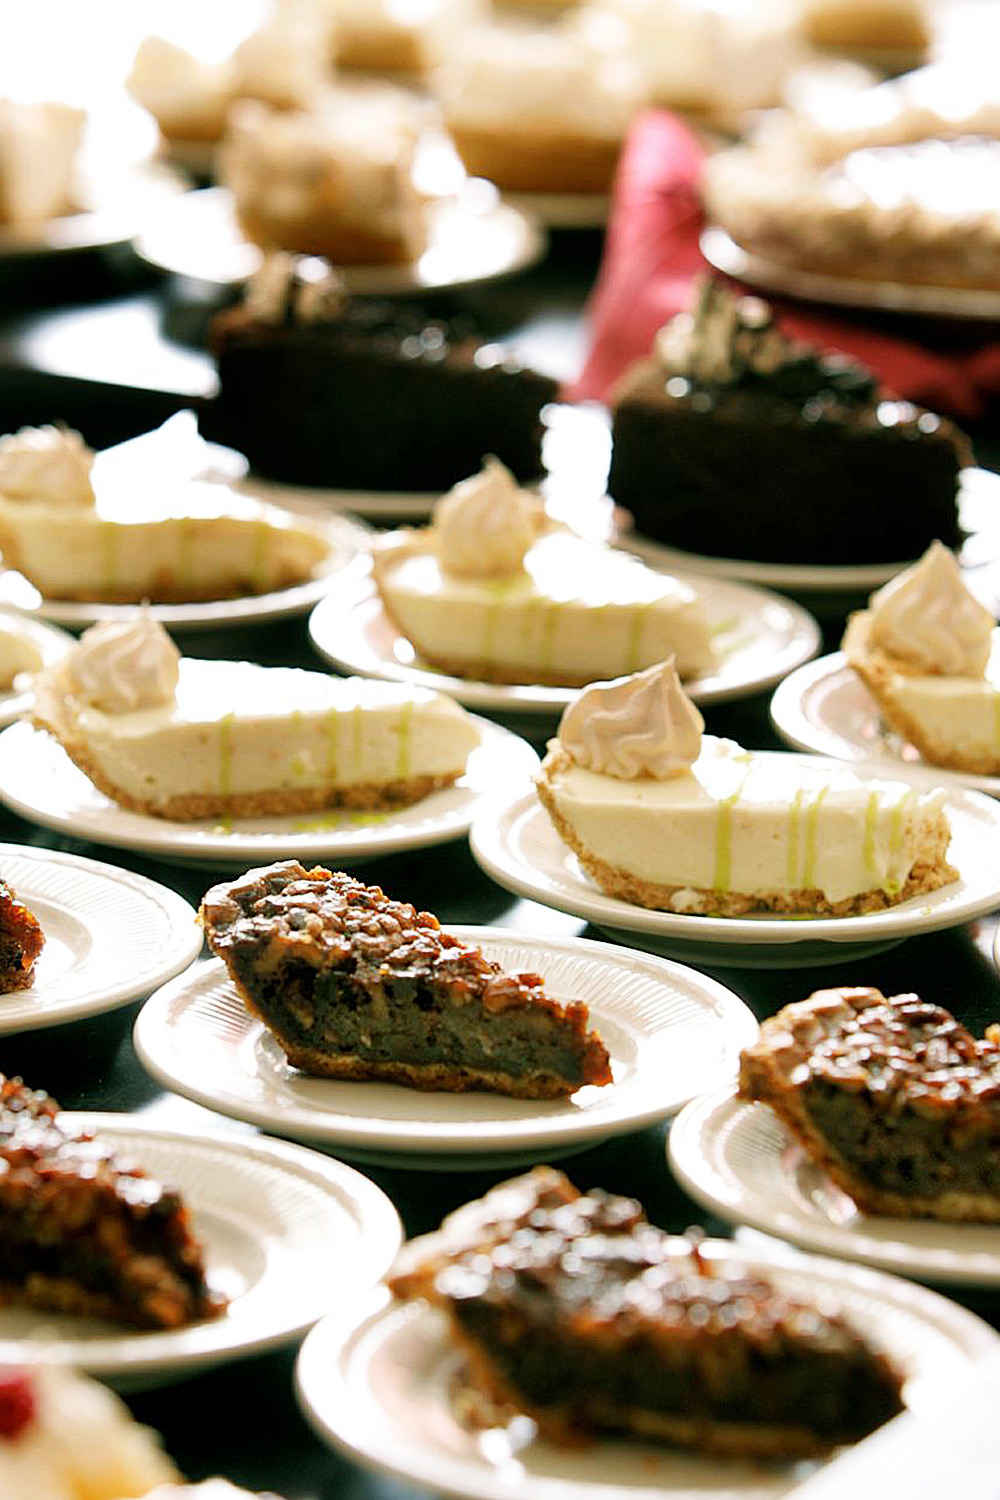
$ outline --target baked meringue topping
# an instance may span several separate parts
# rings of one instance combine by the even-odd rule
[[[93,506],[95,497],[90,475],[95,455],[78,433],[66,428],[48,425],[40,427],[25,427],[0,439],[0,495],[10,500],[28,502],[37,501],[58,504]]]
[[[983,678],[990,656],[995,622],[991,613],[967,590],[954,554],[936,540],[917,564],[895,577],[870,599],[870,638],[873,645],[929,674]]]
[[[145,609],[133,620],[99,624],[86,631],[79,641],[68,666],[68,674],[80,697],[93,707],[110,714],[129,713],[140,709],[162,707],[172,702],[178,684],[180,653],[163,626]]]
[[[456,577],[486,578],[507,576],[518,572],[539,528],[539,508],[535,499],[520,489],[510,471],[496,458],[487,457],[480,473],[459,482],[436,506],[433,518],[434,544],[442,569]]]
[[[558,730],[560,744],[578,766],[622,780],[645,778],[662,780],[687,772],[700,754],[704,722],[700,712],[683,691],[672,656],[665,661],[633,675],[586,687],[565,711]]]

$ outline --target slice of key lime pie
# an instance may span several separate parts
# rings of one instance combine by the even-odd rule
[[[547,521],[539,498],[520,489],[508,469],[490,457],[480,473],[460,482],[438,503],[430,527],[393,533],[375,549],[375,578],[387,613],[427,662],[455,675],[489,681],[576,686],[645,667],[674,653],[681,677],[689,678],[711,669],[715,661],[709,624],[701,601],[688,584],[650,568],[636,558],[581,538]]]
[[[834,763],[783,754],[747,752],[733,741],[704,735],[701,716],[682,690],[674,665],[669,661],[632,676],[587,687],[567,709],[541,768],[537,791],[558,832],[591,877],[607,893],[638,905],[676,912],[734,916],[758,910],[841,916],[876,910],[938,888],[958,877],[946,858],[950,837],[942,790],[921,791],[902,782],[862,777]]]
[[[923,759],[940,766],[983,775],[1000,774],[1000,633],[992,615],[967,589],[954,554],[936,541],[918,563],[901,573],[871,597],[868,609],[852,616],[842,644],[847,660],[874,696],[884,719],[918,749]]]
[[[86,631],[71,654],[36,679],[34,720],[58,739],[72,759],[102,792],[132,811],[183,821],[222,816],[268,816],[331,807],[374,809],[409,804],[460,777],[480,735],[475,721],[451,700],[432,691],[290,668],[182,657],[162,627],[145,611],[126,623],[105,623]]]
[[[279,508],[235,493],[228,484],[190,480],[179,483],[159,480],[152,466],[140,492],[122,483],[95,487],[90,478],[95,456],[75,431],[51,426],[25,429],[0,439],[0,551],[5,565],[21,572],[46,598],[126,603],[212,600],[269,592],[307,581],[329,556],[330,545],[321,528]]]

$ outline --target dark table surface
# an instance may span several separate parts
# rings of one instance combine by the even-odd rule
[[[157,282],[120,252],[111,263],[81,256],[74,267],[40,268],[23,280],[0,276],[0,432],[24,422],[66,420],[99,446],[144,430],[211,389],[211,368],[197,347],[211,303],[198,289]],[[405,1485],[370,1474],[321,1445],[298,1412],[292,1388],[294,1349],[224,1365],[175,1385],[128,1396],[135,1414],[161,1431],[171,1454],[192,1479],[220,1473],[252,1489],[273,1489],[293,1500],[363,1500],[420,1493]],[[952,1009],[976,1030],[1000,1012],[992,951],[995,917],[949,931],[917,937],[866,960],[812,969],[719,968],[708,972],[739,994],[759,1017],[828,983],[876,985],[888,993],[913,990]],[[199,1128],[228,1123],[164,1093],[140,1068],[130,1041],[138,1004],[91,1020],[0,1040],[0,1072],[22,1075],[69,1107],[141,1112],[156,1104],[159,1122]],[[521,347],[540,352],[556,374],[570,374],[581,346],[580,308],[597,264],[599,240],[584,235],[561,237],[543,267],[468,297],[491,332],[513,332]],[[434,911],[444,923],[486,923],[602,938],[584,924],[508,895],[478,870],[464,841],[369,862],[359,873],[393,895]],[[580,1187],[599,1186],[640,1197],[653,1221],[677,1231],[697,1222],[724,1233],[672,1180],[665,1159],[665,1124],[613,1139],[571,1158],[567,1170]],[[363,1167],[393,1200],[410,1235],[436,1226],[442,1215],[507,1175],[502,1171],[438,1172]],[[176,889],[195,904],[216,875],[60,837],[0,810],[0,839],[77,852],[140,871]],[[316,667],[303,620],[190,638],[197,653]],[[779,746],[768,720],[766,695],[706,711],[707,729],[757,749]],[[976,1292],[957,1298],[1000,1326],[1000,1302]],[[829,623],[828,644],[836,644],[837,623]]]

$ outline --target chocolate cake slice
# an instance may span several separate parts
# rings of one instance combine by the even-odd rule
[[[767,305],[756,298],[738,299],[720,285],[705,283],[694,315],[682,314],[661,331],[653,355],[628,369],[613,393],[613,447],[608,489],[616,502],[631,511],[639,532],[690,553],[777,563],[830,565],[909,560],[920,555],[935,538],[954,546],[960,539],[956,499],[959,472],[972,458],[968,443],[950,421],[890,396],[867,368],[841,355],[827,355],[782,336]]]
[[[9,886],[0,879],[0,994],[24,988],[32,983],[34,965],[44,945],[44,933],[36,917],[17,897]]]
[[[455,1340],[468,1359],[471,1381],[493,1401],[531,1415],[543,1436],[559,1443],[602,1432],[658,1439],[711,1453],[782,1458],[811,1456],[866,1435],[901,1409],[901,1374],[836,1313],[792,1299],[758,1272],[701,1254],[697,1240],[672,1237],[646,1221],[638,1202],[596,1191],[581,1196],[561,1173],[542,1168],[493,1190],[446,1220],[440,1231],[406,1245],[387,1279],[402,1299],[424,1297],[446,1312]]]
[[[37,1308],[98,1317],[149,1329],[178,1327],[220,1314],[226,1304],[207,1285],[202,1249],[191,1232],[186,1208],[179,1194],[117,1155],[111,1146],[89,1131],[73,1131],[49,1096],[0,1074],[0,1299],[25,1303]]]
[[[246,1006],[274,1033],[293,1065],[309,1073],[339,1078],[386,1080],[425,1089],[456,1091],[479,1089],[528,1098],[566,1096],[585,1085],[612,1082],[608,1055],[581,1002],[561,1004],[547,996],[538,974],[507,974],[477,948],[442,931],[436,918],[346,875],[289,861],[250,871],[239,880],[212,888],[205,896],[200,915],[209,946],[224,961]]]
[[[209,344],[218,366],[219,394],[202,405],[198,420],[203,436],[240,450],[258,475],[303,485],[377,491],[441,492],[479,468],[485,455],[494,454],[522,481],[541,473],[541,408],[556,397],[556,382],[525,367],[500,346],[486,343],[467,322],[435,317],[406,303],[347,297],[338,278],[322,260],[272,255],[252,284],[246,302],[215,317]]]
[[[769,1104],[814,1161],[867,1213],[1000,1224],[1000,1031],[991,1027],[985,1039],[976,1039],[948,1011],[910,994],[887,998],[876,989],[842,988],[815,992],[809,999],[789,1005],[763,1022],[758,1041],[741,1055],[740,1097]]]

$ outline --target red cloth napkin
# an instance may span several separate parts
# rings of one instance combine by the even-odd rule
[[[704,221],[697,185],[706,150],[696,136],[679,118],[658,110],[640,117],[629,135],[618,167],[603,261],[588,309],[593,341],[583,374],[566,394],[570,400],[607,399],[610,388],[629,363],[649,352],[654,334],[672,315],[690,306],[692,278],[706,267],[697,243]],[[895,394],[972,423],[985,417],[991,405],[1000,405],[1000,330],[997,325],[894,318],[868,312],[850,313],[771,297],[784,331],[815,345],[854,356],[873,369]]]

